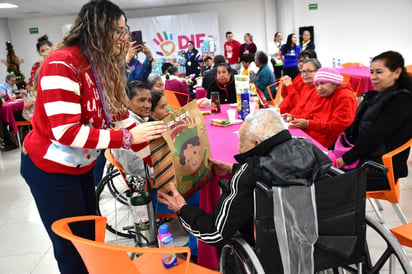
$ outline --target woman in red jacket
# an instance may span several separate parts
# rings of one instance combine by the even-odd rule
[[[325,147],[328,148],[333,145],[339,135],[353,122],[358,104],[351,87],[343,84],[343,78],[337,70],[325,67],[318,70],[314,77],[314,83],[316,87],[317,93],[312,95],[302,108],[296,108],[289,114],[291,128],[301,128]]]

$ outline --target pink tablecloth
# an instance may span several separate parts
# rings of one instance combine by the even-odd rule
[[[13,100],[4,102],[2,107],[0,107],[0,120],[7,122],[12,128],[15,134],[18,130],[14,117],[14,113],[20,110],[23,110],[24,106],[24,101],[23,99],[19,99],[17,100]]]
[[[238,154],[238,146],[239,141],[237,133],[239,130],[241,124],[236,124],[223,127],[214,126],[210,125],[210,121],[214,118],[223,119],[228,119],[227,110],[231,106],[226,104],[221,106],[221,113],[206,115],[204,116],[207,126],[207,127],[211,149],[212,158],[218,160],[231,163],[235,163],[234,155]],[[215,176],[212,181],[204,186],[203,187],[200,192],[200,208],[208,213],[212,212],[220,196],[220,190],[217,182],[222,178]],[[198,264],[213,269],[217,269],[219,262],[217,255],[216,248],[200,241],[199,240],[198,249]],[[312,141],[318,147],[327,153],[327,149],[303,131],[299,129],[289,129],[292,135],[304,137]],[[335,157],[328,152],[328,156],[334,161]]]
[[[346,75],[350,77],[350,83],[353,89],[355,90],[359,87],[358,91],[359,95],[360,95],[368,91],[373,90],[373,87],[370,78],[370,68],[368,67],[347,67],[345,68],[340,68],[339,70],[342,75]]]
[[[207,90],[202,87],[198,87],[195,89],[196,99],[200,99],[206,97],[207,93]]]

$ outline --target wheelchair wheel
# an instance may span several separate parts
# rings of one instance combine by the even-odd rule
[[[404,271],[404,273],[412,273],[412,269],[410,263],[410,261],[405,251],[398,241],[389,230],[382,225],[378,223],[373,219],[366,215],[366,222],[369,229],[367,231],[367,246],[368,244],[368,238],[374,235],[381,239],[379,241],[382,245],[382,254],[378,256],[371,256],[370,252],[368,252],[367,260],[363,267],[367,273],[374,273],[380,270],[384,267],[389,267],[397,273],[402,273],[399,271]],[[367,251],[370,250],[368,245],[367,247]],[[394,259],[390,260],[391,256]]]
[[[219,271],[224,274],[244,274],[242,273],[250,274],[254,274],[265,273],[262,266],[254,251],[246,241],[239,237],[234,237],[223,247],[220,258],[220,267]]]
[[[133,236],[126,231],[135,225],[134,224],[129,205],[129,199],[127,196],[128,186],[119,172],[116,168],[111,168],[109,167],[105,176],[98,185],[96,191],[97,215],[104,216],[107,218],[107,229],[114,234],[124,237],[133,238]],[[134,179],[126,177],[127,180]]]
[[[367,227],[367,236],[365,252],[365,260],[362,265],[362,269],[363,273],[378,273],[382,271],[386,273],[412,273],[412,268],[410,264],[410,261],[405,251],[398,241],[387,228],[377,222],[369,216],[365,216]],[[380,246],[372,248],[370,243],[373,241],[375,247],[378,242]],[[350,272],[357,273],[354,268],[349,268]]]

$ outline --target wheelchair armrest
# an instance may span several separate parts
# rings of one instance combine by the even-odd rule
[[[341,170],[335,167],[331,166],[327,173],[328,175],[332,176],[336,176],[344,174],[344,171]]]
[[[272,197],[272,192],[273,192],[271,188],[266,185],[265,184],[258,181],[256,183],[256,188],[257,188],[263,192],[268,196],[266,197]]]
[[[364,168],[367,172],[370,171],[374,174],[379,174],[383,176],[386,176],[388,169],[387,167],[379,163],[372,161],[366,161],[366,162],[362,164],[362,168]]]

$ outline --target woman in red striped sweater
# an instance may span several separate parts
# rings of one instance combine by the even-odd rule
[[[42,220],[53,243],[55,257],[58,263],[61,273],[88,273],[78,253],[71,243],[55,235],[51,230],[51,225],[54,221],[65,217],[96,214],[93,175],[93,167],[100,150],[108,148],[117,148],[132,149],[139,152],[141,157],[148,160],[150,156],[147,142],[158,137],[167,129],[163,122],[145,123],[137,126],[133,120],[128,117],[125,89],[126,81],[125,76],[124,45],[128,37],[125,14],[118,6],[106,0],[93,0],[83,6],[69,32],[54,52],[49,55],[40,69],[38,81],[37,96],[33,121],[33,129],[25,139],[21,163],[21,173],[30,187]],[[83,236],[93,238],[94,232],[91,225],[82,225],[77,230]]]

